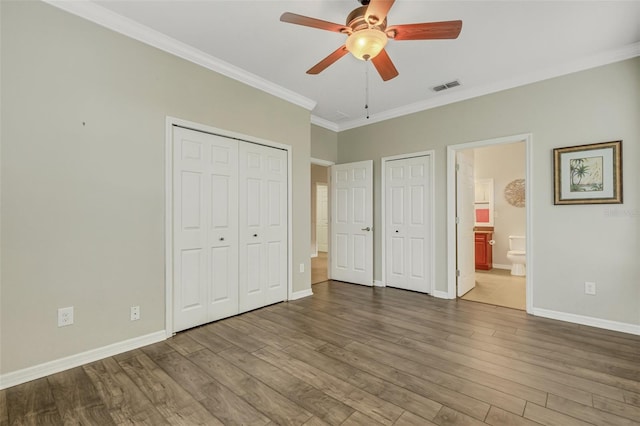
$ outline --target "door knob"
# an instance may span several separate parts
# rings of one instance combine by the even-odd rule
[[[224,241],[225,240],[224,237],[220,237],[219,239],[220,241]]]
[[[365,231],[371,231],[371,228],[369,227],[365,227],[367,228],[363,228],[360,230]]]
[[[395,230],[395,233],[399,233],[399,230]]]

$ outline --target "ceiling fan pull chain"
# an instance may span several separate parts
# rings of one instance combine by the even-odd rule
[[[365,61],[365,107],[366,119],[369,119],[369,64],[369,60]]]

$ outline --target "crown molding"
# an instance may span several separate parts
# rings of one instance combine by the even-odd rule
[[[335,132],[338,132],[340,129],[338,124],[322,118],[312,114],[311,117],[311,123],[318,126],[322,127]]]
[[[314,109],[317,102],[233,65],[201,51],[132,20],[115,13],[90,1],[42,0],[46,3],[65,11],[95,23],[99,25],[164,51],[265,92],[292,103],[310,111]]]
[[[90,1],[42,0],[60,9],[83,18],[114,31],[164,51],[265,92],[311,111],[315,108],[317,102],[212,56],[132,20],[128,19]],[[609,64],[640,56],[640,41],[633,44],[555,65],[514,78],[474,88],[461,89],[426,100],[373,114],[367,119],[363,118],[337,123],[312,115],[311,123],[335,132],[339,132],[376,123],[410,114],[481,96],[592,68]]]
[[[427,100],[392,109],[371,115],[369,119],[361,118],[337,124],[338,132],[368,125],[426,110],[469,99],[557,77],[629,59],[640,56],[640,41],[633,44],[570,61],[510,79],[474,88],[458,90]]]

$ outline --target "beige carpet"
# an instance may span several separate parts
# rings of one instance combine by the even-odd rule
[[[526,281],[525,277],[511,276],[509,270],[493,269],[493,270],[484,272],[476,271],[476,287],[464,295],[462,299],[522,310],[526,309],[525,299],[526,295],[525,285]]]
[[[327,258],[328,260],[327,252],[318,252],[318,256],[311,259],[311,283],[315,284],[329,280],[328,279],[328,270],[327,272],[328,263]]]

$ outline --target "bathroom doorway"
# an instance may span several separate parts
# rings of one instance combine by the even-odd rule
[[[526,194],[525,188],[530,191],[531,183],[527,176],[531,171],[529,154],[531,135],[518,135],[509,137],[452,146],[448,147],[449,163],[448,187],[449,213],[448,239],[450,244],[449,257],[449,297],[530,311],[531,307],[531,238],[529,218],[530,214],[530,201]]]
[[[316,160],[312,159],[311,164],[311,253],[311,283],[314,284],[327,281],[329,277],[329,209],[329,168],[332,163],[320,160]]]

